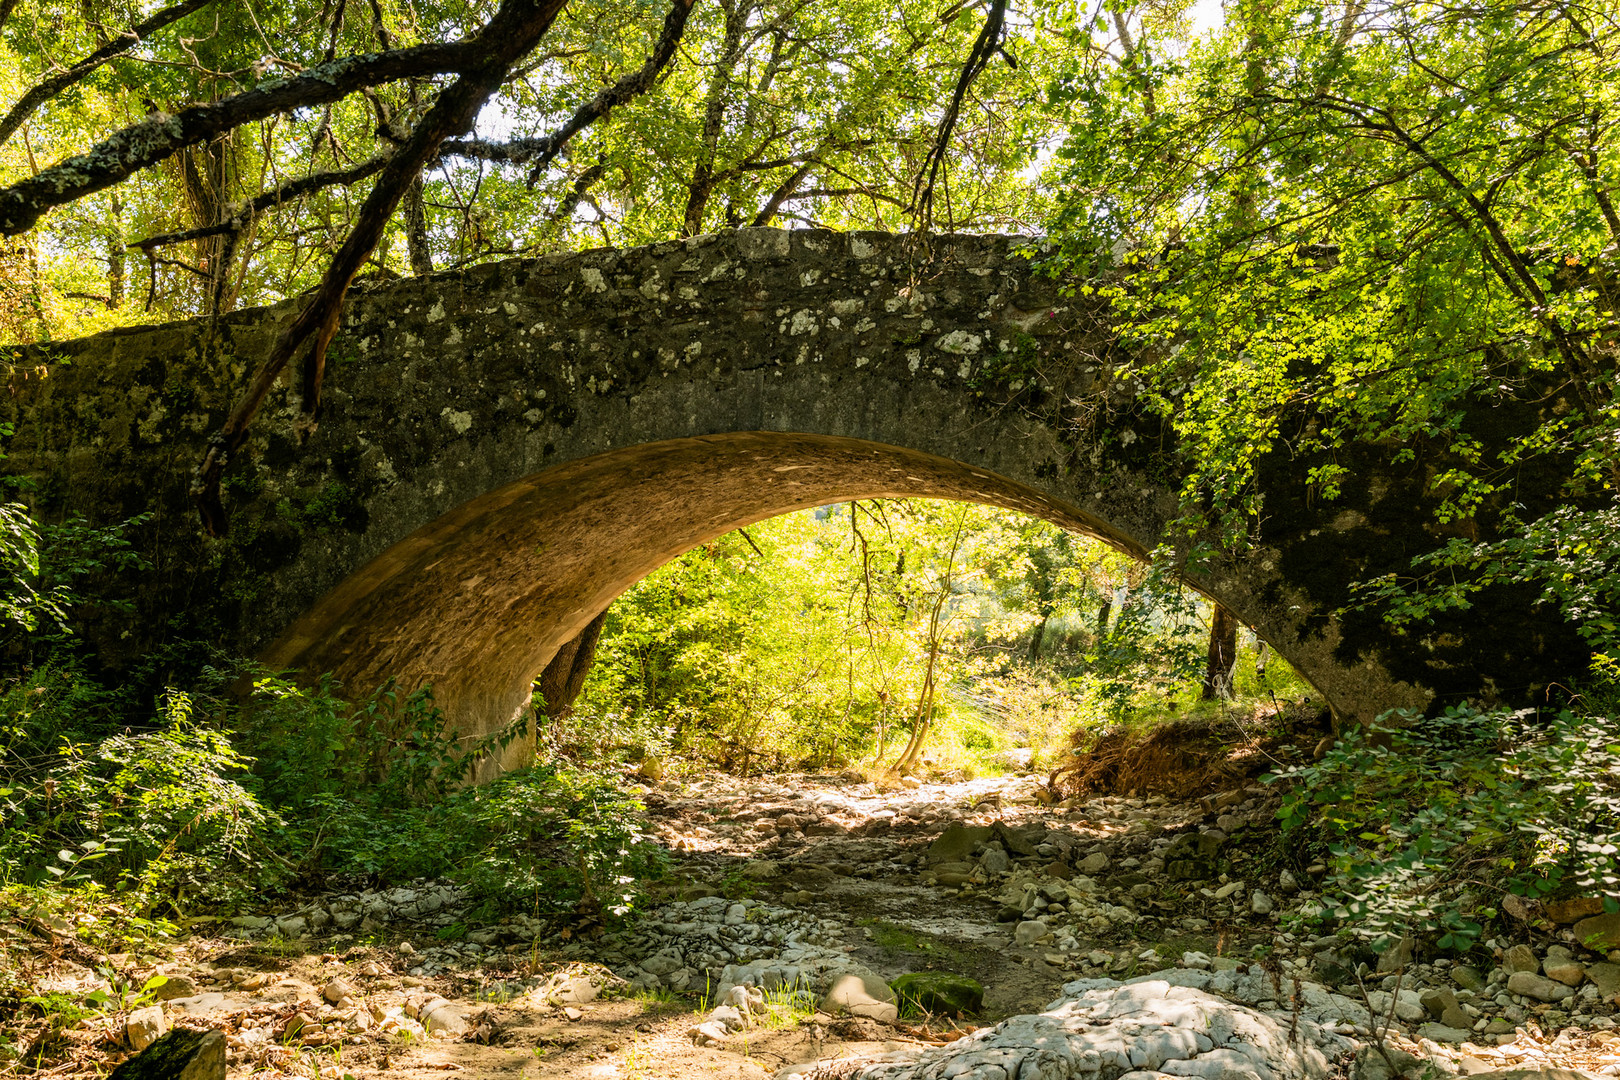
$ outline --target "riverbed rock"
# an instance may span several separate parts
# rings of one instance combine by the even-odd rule
[[[161,1002],[194,996],[199,992],[195,980],[187,976],[178,974],[164,975],[164,982],[154,988],[153,993],[154,998]]]
[[[855,974],[847,974],[837,978],[821,1003],[822,1011],[835,1015],[843,1012],[884,1022],[891,1022],[898,1019],[898,1011],[893,990],[878,977]]]
[[[1573,930],[1577,941],[1586,948],[1601,953],[1620,947],[1620,913],[1598,915],[1578,921],[1574,925]]]
[[[1221,841],[1208,833],[1185,833],[1175,839],[1163,854],[1165,877],[1172,881],[1190,881],[1203,880],[1216,876]]]
[[[1033,946],[1051,937],[1051,931],[1046,922],[1038,919],[1020,922],[1015,929],[1015,942],[1022,946]]]
[[[1540,975],[1524,971],[1511,973],[1506,982],[1508,993],[1518,994],[1544,1002],[1554,1002],[1561,1001],[1573,996],[1574,990],[1570,987]]]
[[[1540,962],[1533,951],[1528,945],[1518,944],[1509,948],[1503,956],[1503,966],[1509,974],[1523,972],[1540,973]]]
[[[1546,977],[1569,986],[1578,986],[1584,981],[1586,972],[1585,966],[1573,957],[1569,950],[1562,946],[1555,945],[1548,948],[1541,968]]]
[[[140,1052],[120,1064],[110,1075],[109,1080],[224,1080],[226,1073],[226,1039],[216,1030],[198,1031],[187,1029],[177,1029],[156,1040]]]
[[[1601,1000],[1612,1002],[1620,995],[1620,965],[1608,962],[1598,962],[1586,966],[1586,977],[1598,991]]]
[[[1335,1061],[1347,1061],[1354,1049],[1348,1041],[1302,1018],[1296,1031],[1287,1015],[1270,1016],[1188,988],[1153,981],[1127,985],[1104,979],[1079,981],[1064,989],[1067,995],[1038,1015],[1020,1015],[942,1046],[904,1049],[860,1058],[812,1063],[779,1071],[777,1080],[920,1080],[944,1077],[977,1080],[1018,1076],[1054,1080],[1162,1080],[1167,1076],[1204,1080],[1324,1080],[1333,1073]]]
[[[1604,908],[1602,899],[1597,897],[1581,897],[1569,899],[1545,901],[1543,906],[1546,916],[1555,923],[1564,924],[1572,924],[1587,918],[1602,915]]]
[[[125,1023],[125,1038],[136,1051],[144,1051],[160,1039],[168,1030],[168,1024],[161,1005],[153,1005],[131,1011]]]
[[[953,825],[947,829],[931,843],[926,852],[927,861],[931,865],[942,863],[967,861],[976,846],[987,842],[993,837],[992,827]]]

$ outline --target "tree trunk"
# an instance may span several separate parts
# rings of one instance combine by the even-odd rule
[[[126,247],[123,235],[122,221],[123,203],[116,195],[111,198],[111,211],[106,231],[108,273],[107,278],[107,305],[110,310],[118,310],[122,306],[126,289]]]
[[[1028,655],[1029,662],[1033,663],[1038,660],[1041,646],[1048,624],[1050,616],[1044,613],[1034,629]]]
[[[573,704],[581,692],[595,655],[607,614],[605,608],[573,639],[561,647],[540,675],[539,686],[547,715],[552,724],[565,719],[573,712]]]
[[[688,200],[683,214],[682,237],[695,236],[702,232],[706,207],[714,187],[714,167],[725,114],[728,104],[726,96],[742,52],[742,40],[752,8],[752,3],[721,0],[726,18],[725,36],[707,92],[700,150],[688,188]]]
[[[1238,621],[1232,613],[1217,603],[1212,612],[1206,671],[1200,700],[1227,699],[1232,696],[1236,656]]]
[[[1107,633],[1110,618],[1112,613],[1113,605],[1112,596],[1103,601],[1098,610],[1096,621],[1096,634],[1101,636]]]
[[[409,259],[413,275],[418,276],[430,275],[434,271],[429,244],[424,197],[424,183],[419,172],[407,187],[402,202],[405,230]]]

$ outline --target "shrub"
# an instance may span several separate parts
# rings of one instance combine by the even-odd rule
[[[452,835],[461,838],[453,876],[465,883],[474,896],[492,908],[525,908],[541,912],[557,912],[582,907],[617,915],[626,914],[636,900],[639,883],[662,875],[666,854],[648,836],[642,804],[604,780],[577,771],[548,765],[511,773],[491,783],[458,793],[450,802],[445,822]]]
[[[210,902],[240,898],[286,877],[283,864],[266,842],[267,832],[280,822],[240,781],[249,763],[231,747],[228,734],[198,721],[196,700],[173,689],[163,697],[154,728],[144,731],[123,730],[84,742],[71,737],[59,708],[7,713],[8,730],[27,730],[30,718],[46,713],[46,730],[9,744],[0,796],[0,843],[10,880],[28,883],[99,884],[150,902],[159,897]],[[6,698],[10,707],[50,698],[50,689],[63,683],[60,673],[51,681],[32,680]],[[68,702],[90,696],[79,679],[66,679]]]
[[[1471,889],[1501,890],[1532,898],[1576,891],[1614,896],[1620,889],[1615,856],[1620,850],[1620,721],[1563,711],[1549,721],[1527,713],[1488,712],[1461,705],[1432,718],[1397,709],[1367,729],[1350,731],[1317,763],[1285,769],[1266,778],[1287,786],[1279,814],[1286,832],[1306,833],[1327,852],[1331,875],[1325,884],[1332,916],[1369,935],[1415,931],[1437,933],[1440,948],[1467,949],[1481,933]]]

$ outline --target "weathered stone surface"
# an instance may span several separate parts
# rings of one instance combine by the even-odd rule
[[[1606,952],[1620,947],[1620,914],[1604,914],[1577,921],[1573,928],[1577,941],[1587,948],[1597,952]]]
[[[1068,297],[1017,253],[1027,240],[748,229],[639,248],[508,262],[352,291],[330,351],[319,428],[309,433],[296,377],[275,386],[246,446],[231,456],[224,484],[234,526],[225,540],[204,537],[187,493],[194,464],[298,301],[203,322],[139,328],[23,351],[0,413],[14,428],[2,468],[37,481],[41,514],[109,523],[151,510],[133,540],[156,564],[126,584],[133,611],[86,627],[91,646],[112,666],[149,652],[180,609],[188,627],[218,625],[220,646],[278,667],[332,672],[357,695],[395,677],[406,688],[432,682],[438,704],[466,735],[497,731],[529,704],[534,678],[627,586],[679,553],[737,526],[796,508],[877,495],[966,499],[1034,514],[1142,556],[1179,514],[1177,460],[1161,419],[1140,403],[1104,321],[1104,303]],[[1499,587],[1473,597],[1467,613],[1440,613],[1422,639],[1391,639],[1374,613],[1341,615],[1351,583],[1408,567],[1441,496],[1424,479],[1447,466],[1443,448],[1416,442],[1399,448],[1416,459],[1391,468],[1389,446],[1343,447],[1334,456],[1345,477],[1336,501],[1310,498],[1312,459],[1279,452],[1258,467],[1267,510],[1255,543],[1242,556],[1217,554],[1192,582],[1262,634],[1345,719],[1477,693],[1482,684],[1532,689],[1584,669],[1590,650],[1525,590]],[[1521,403],[1493,397],[1481,436],[1523,430],[1564,403],[1532,387]],[[1512,495],[1533,518],[1559,498],[1560,478],[1523,474]],[[1077,425],[1073,402],[1105,421]],[[520,763],[527,744],[513,741],[505,765]]]
[[[1190,880],[1203,880],[1214,876],[1217,871],[1221,840],[1207,833],[1185,833],[1175,839],[1163,854],[1166,878],[1173,881]]]
[[[1102,979],[1070,984],[1074,995],[1053,1003],[1042,1014],[1017,1016],[943,1046],[794,1066],[777,1073],[778,1080],[795,1077],[811,1080],[916,1080],[939,1078],[984,1080],[1039,1076],[1042,1080],[1150,1080],[1167,1075],[1212,1080],[1325,1080],[1352,1051],[1351,1043],[1308,1020],[1266,1015],[1192,989],[1155,981],[1125,985]]]
[[[1509,993],[1520,994],[1544,1002],[1560,1001],[1573,996],[1574,991],[1570,987],[1530,972],[1520,971],[1509,975],[1506,985]]]
[[[1543,908],[1546,916],[1554,922],[1562,924],[1574,923],[1586,918],[1603,914],[1603,900],[1598,897],[1579,897],[1565,900],[1544,901]]]
[[[930,844],[926,852],[926,858],[931,865],[961,862],[967,859],[975,847],[991,839],[993,832],[989,826],[969,826],[953,825],[947,829]]]
[[[198,991],[196,982],[188,976],[175,974],[164,975],[164,981],[159,985],[153,988],[153,996],[159,1001],[167,1001],[194,996]]]
[[[852,973],[837,977],[821,1003],[822,1010],[834,1015],[843,1012],[882,1021],[892,1021],[898,1018],[898,1009],[892,989],[878,977]]]
[[[1524,944],[1518,944],[1509,948],[1504,955],[1503,966],[1510,974],[1520,972],[1540,973],[1540,961],[1531,947]]]
[[[149,1047],[168,1031],[168,1024],[160,1005],[153,1005],[131,1011],[125,1023],[125,1038],[136,1051],[143,1051]]]
[[[1600,962],[1587,965],[1585,972],[1587,978],[1597,989],[1603,1000],[1612,1001],[1620,996],[1620,965],[1607,962]]]
[[[1555,945],[1548,948],[1542,964],[1542,971],[1548,977],[1569,986],[1578,986],[1585,980],[1585,966],[1573,957],[1569,950],[1561,946]]]

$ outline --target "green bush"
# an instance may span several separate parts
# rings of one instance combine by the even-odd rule
[[[239,716],[244,748],[257,762],[255,770],[266,798],[276,805],[298,809],[324,800],[341,802],[352,794],[371,808],[401,808],[444,797],[467,778],[482,752],[506,742],[501,737],[464,752],[427,687],[403,696],[395,686],[387,683],[358,706],[343,701],[332,678],[323,676],[312,688],[300,687],[282,676],[264,675],[255,681],[253,695]]]
[[[1468,949],[1482,931],[1476,912],[1491,913],[1476,894],[1480,888],[1538,898],[1576,892],[1613,896],[1620,892],[1615,854],[1620,853],[1620,721],[1564,711],[1552,719],[1459,706],[1431,718],[1400,710],[1385,714],[1370,729],[1349,731],[1318,763],[1286,769],[1266,778],[1287,787],[1279,814],[1293,847],[1304,837],[1325,849],[1331,873],[1324,885],[1332,916],[1367,935],[1426,931],[1437,935],[1440,948]]]
[[[453,875],[488,907],[556,912],[583,906],[622,916],[634,905],[640,883],[662,875],[666,853],[649,839],[641,803],[602,779],[556,766],[536,766],[459,793],[450,801],[445,819],[451,835],[460,839]]]
[[[286,878],[284,865],[266,841],[279,819],[242,784],[249,762],[232,748],[228,734],[197,719],[197,701],[178,691],[169,691],[160,704],[155,724],[147,731],[121,730],[96,738],[84,738],[74,731],[94,724],[70,713],[71,704],[98,698],[81,676],[58,669],[42,671],[6,695],[6,731],[10,734],[0,766],[0,840],[8,882],[94,884],[145,898],[162,896],[185,901],[219,902],[251,894]]]

